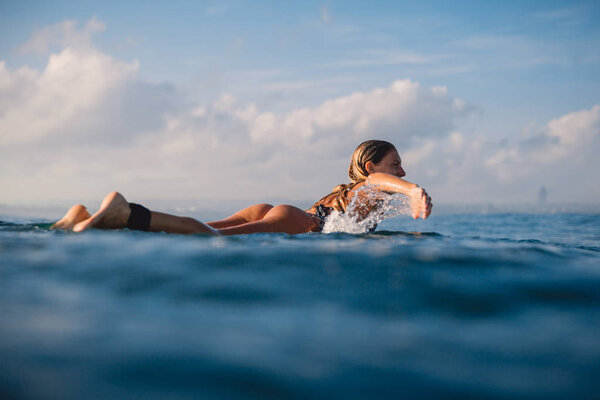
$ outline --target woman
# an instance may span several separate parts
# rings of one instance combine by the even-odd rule
[[[91,228],[110,229],[128,228],[139,230],[185,234],[194,233],[204,233],[216,235],[232,235],[265,232],[279,232],[293,234],[321,231],[326,216],[333,210],[347,212],[353,198],[358,195],[356,206],[352,211],[358,219],[364,218],[368,213],[377,207],[377,201],[360,189],[366,185],[376,192],[393,193],[401,193],[408,197],[413,218],[426,218],[430,215],[432,207],[431,199],[425,190],[414,184],[402,179],[406,174],[402,167],[399,154],[391,143],[378,140],[370,140],[360,144],[353,153],[349,169],[350,184],[340,184],[306,211],[290,205],[281,205],[257,204],[239,211],[226,219],[205,224],[188,217],[182,217],[151,211],[140,205],[128,202],[119,192],[112,192],[105,197],[99,210],[91,216],[83,205],[73,206],[62,219],[52,226],[53,229],[71,229],[78,232]]]

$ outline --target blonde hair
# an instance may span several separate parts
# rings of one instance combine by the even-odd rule
[[[341,212],[346,210],[348,203],[347,194],[358,184],[365,181],[369,173],[366,167],[367,162],[378,164],[391,150],[395,150],[394,145],[386,141],[378,140],[369,140],[360,144],[355,150],[352,155],[348,171],[348,175],[351,182],[347,184],[341,184],[333,188],[331,193],[323,197],[310,208],[316,208],[319,204],[333,202],[333,208]]]

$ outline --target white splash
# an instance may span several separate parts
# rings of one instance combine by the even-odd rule
[[[347,208],[346,213],[341,213],[335,210],[328,216],[321,233],[328,233],[341,232],[355,234],[365,233],[374,227],[379,223],[386,219],[400,215],[410,215],[410,208],[407,197],[401,194],[391,194],[385,193],[365,185],[357,191]],[[374,201],[377,205],[365,218],[361,219],[358,210],[364,203],[366,199],[367,202]]]

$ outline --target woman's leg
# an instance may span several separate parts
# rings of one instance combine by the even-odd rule
[[[73,231],[78,232],[91,228],[108,229],[120,229],[126,227],[131,213],[131,209],[129,204],[125,198],[118,192],[112,192],[104,198],[99,210],[95,214],[84,220],[74,225]],[[181,233],[185,234],[194,233],[206,233],[218,235],[218,231],[192,218],[176,216],[158,212],[151,211],[149,230],[156,232]]]
[[[270,209],[261,220],[254,221],[235,226],[218,229],[222,235],[230,235],[256,233],[283,233],[294,234],[305,233],[319,230],[318,218],[296,207],[288,205],[278,205]]]
[[[211,222],[206,223],[214,228],[219,229],[226,228],[260,220],[264,218],[264,217],[273,207],[271,204],[256,204],[239,211],[223,220]]]
[[[221,229],[240,225],[260,220],[274,207],[272,205],[263,203],[251,206],[239,211],[227,218],[219,221],[210,222],[206,224],[189,217],[180,217],[152,211],[151,218],[150,231],[163,231],[171,233],[180,233],[184,234],[191,233],[207,233],[218,234]],[[211,231],[211,227],[216,229]]]
[[[186,217],[176,216],[159,212],[151,211],[151,217],[149,230],[153,232],[161,232],[185,234],[206,233],[213,235],[219,235],[219,231],[210,226],[190,217]]]
[[[125,227],[130,214],[129,204],[123,196],[117,192],[112,192],[104,198],[98,211],[87,219],[78,223],[73,227],[73,231],[78,232],[94,227],[100,229],[119,229]]]
[[[278,232],[292,234],[304,233],[319,230],[318,218],[298,208],[287,205],[281,205],[274,207],[267,204],[260,204],[246,208],[224,220],[214,222],[215,226],[222,225],[221,229],[217,230],[192,218],[176,216],[159,212],[151,211],[151,216],[149,230],[156,232],[162,231],[170,233],[179,233],[183,234],[200,233],[231,235],[265,232]],[[112,192],[104,198],[99,210],[94,214],[74,224],[73,231],[78,232],[91,228],[106,229],[120,229],[126,227],[131,213],[130,205],[124,197],[118,192]]]
[[[87,210],[86,207],[80,204],[77,204],[69,209],[65,216],[59,220],[59,221],[52,225],[50,229],[63,229],[68,230],[72,229],[78,223],[88,218],[91,216]]]

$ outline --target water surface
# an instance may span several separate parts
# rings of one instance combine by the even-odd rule
[[[436,215],[425,222],[402,217],[384,221],[373,234],[261,234],[232,237],[187,236],[126,231],[89,231],[79,234],[51,231],[39,221],[4,217],[0,223],[0,397],[22,399],[77,399],[142,398],[146,399],[231,398],[462,398],[533,399],[598,398],[600,366],[600,216],[591,214]]]

